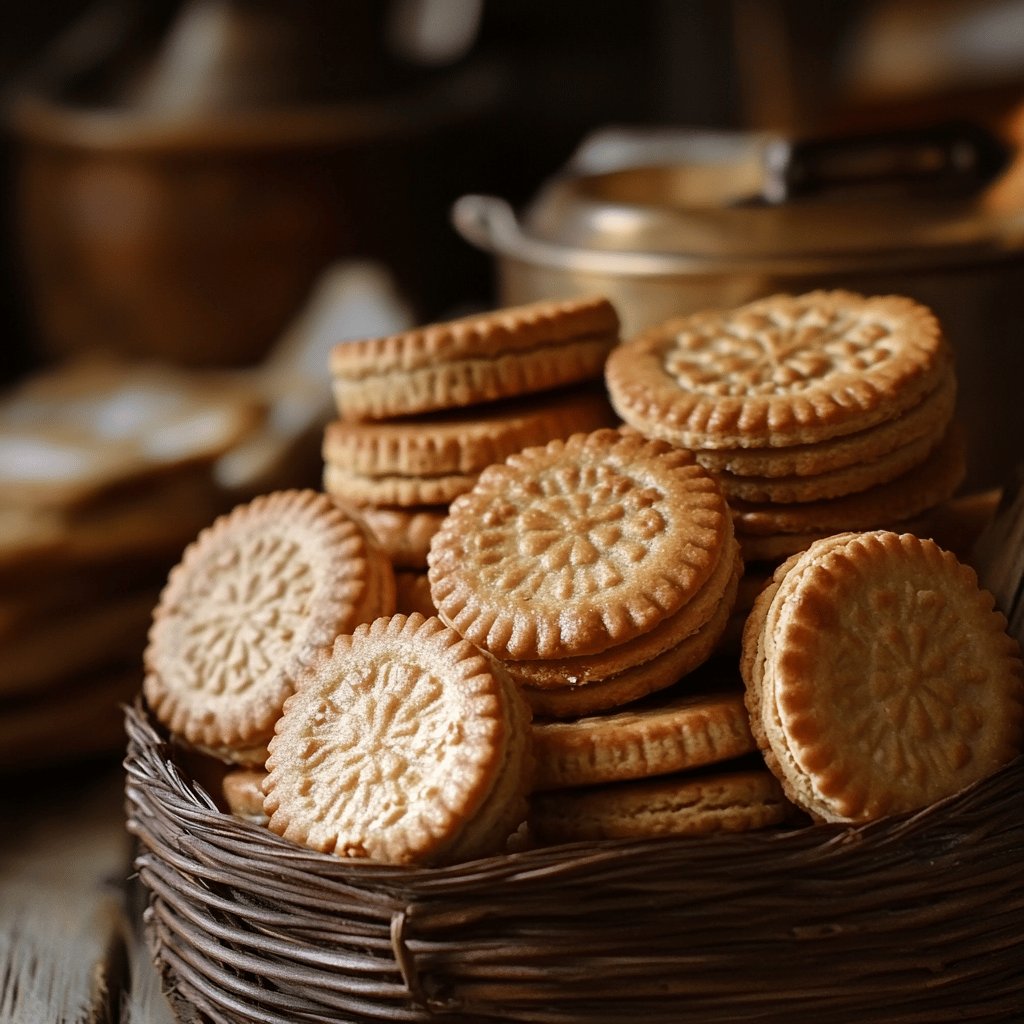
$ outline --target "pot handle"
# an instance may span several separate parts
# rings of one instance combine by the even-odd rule
[[[503,258],[509,258],[533,265],[578,272],[633,276],[655,275],[693,272],[704,264],[698,259],[678,255],[576,249],[524,233],[511,205],[504,199],[485,195],[469,194],[456,199],[451,211],[452,222],[462,237],[482,250]]]
[[[469,194],[456,199],[451,211],[451,219],[456,229],[462,237],[484,251],[494,254],[516,247],[522,236],[515,214],[509,203],[497,197],[475,194]]]
[[[1006,146],[982,125],[968,122],[951,122],[907,130],[843,137],[799,140],[779,139],[765,146],[765,176],[762,198],[769,203],[780,203],[824,193],[870,194],[886,189],[897,195],[928,195],[940,198],[967,197],[979,191],[1005,169],[1011,157]]]

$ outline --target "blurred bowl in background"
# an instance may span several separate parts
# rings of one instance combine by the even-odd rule
[[[100,9],[85,30],[79,25],[13,97],[8,120],[16,147],[16,222],[29,304],[44,355],[64,356],[85,351],[154,358],[189,366],[239,366],[259,362],[303,303],[317,274],[338,258],[375,258],[390,267],[414,304],[423,299],[414,179],[423,142],[472,117],[489,96],[487,73],[477,66],[425,71],[385,58],[381,36],[384,4],[335,5],[303,0],[296,6],[209,0],[185,2],[154,45],[141,46],[139,25],[122,4]]]

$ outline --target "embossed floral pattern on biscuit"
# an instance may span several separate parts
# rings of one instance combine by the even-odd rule
[[[902,587],[881,587],[867,592],[864,599],[850,602],[844,607],[852,628],[847,635],[851,647],[859,637],[874,639],[846,652],[845,660],[853,671],[848,687],[836,686],[835,706],[862,750],[888,750],[896,775],[910,776],[920,785],[935,771],[963,767],[971,753],[965,740],[980,728],[981,720],[970,701],[970,690],[985,682],[985,671],[972,662],[968,635],[960,628],[958,611],[941,590],[918,588],[908,582]],[[950,746],[931,741],[952,732],[963,738]],[[893,732],[913,742],[892,743]],[[869,700],[858,689],[858,681],[865,687]]]
[[[792,311],[748,312],[732,317],[694,317],[675,336],[665,355],[665,369],[683,390],[721,396],[769,395],[800,392],[831,376],[861,373],[892,358],[896,351],[891,327],[873,314],[866,316],[855,310],[829,309],[809,304],[795,306]]]
[[[393,828],[417,800],[438,801],[446,771],[438,769],[461,757],[464,727],[445,705],[441,678],[415,664],[386,663],[370,673],[373,678],[342,679],[333,695],[323,695],[313,715],[306,720],[306,769],[317,781],[305,791],[302,800],[308,813],[317,821],[335,820],[341,823],[373,820],[378,828]]]
[[[198,575],[191,581],[190,607],[200,610],[182,631],[181,665],[187,685],[215,694],[245,692],[264,673],[272,670],[307,624],[316,589],[316,576],[299,543],[278,534],[249,532],[216,553],[216,574]]]
[[[732,528],[720,487],[688,452],[666,444],[606,429],[523,451],[484,471],[475,488],[454,501],[428,555],[431,596],[440,616],[466,637],[498,657],[513,660],[594,654],[647,630],[691,600],[716,566]]]
[[[503,685],[481,653],[436,619],[415,615],[380,618],[338,638],[332,653],[313,666],[287,702],[270,746],[265,806],[271,831],[325,852],[397,862],[428,862],[446,854],[468,818],[474,817],[495,792],[496,781],[510,743],[513,705],[507,698]],[[520,800],[519,782],[499,799]]]
[[[539,474],[524,486],[531,500],[525,506],[501,501],[486,515],[480,538],[484,578],[498,587],[533,595],[545,592],[562,599],[592,594],[620,584],[630,569],[645,558],[653,541],[665,527],[665,518],[658,506],[665,498],[656,488],[643,486],[618,467],[607,465],[560,466]],[[510,536],[514,543],[505,545]]]

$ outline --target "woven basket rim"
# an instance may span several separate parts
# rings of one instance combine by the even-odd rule
[[[1024,870],[1024,757],[963,792],[917,812],[861,826],[823,825],[728,836],[662,837],[541,847],[446,867],[414,868],[347,860],[297,846],[255,824],[221,813],[174,761],[173,752],[140,700],[126,710],[128,829],[140,842],[136,869],[151,898],[146,921],[155,958],[174,987],[213,1021],[282,1023],[293,1020],[496,1022],[659,1022],[771,1020],[781,1004],[787,1021],[890,1021],[1019,1020],[1024,1009]]]

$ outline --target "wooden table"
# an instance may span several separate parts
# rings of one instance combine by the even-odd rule
[[[124,829],[123,772],[116,756],[104,761],[1,779],[5,791],[0,808],[0,1019],[8,1024],[34,1024],[63,1021],[88,1024],[173,1024],[174,1019],[137,931],[139,896],[131,882],[131,841]]]

